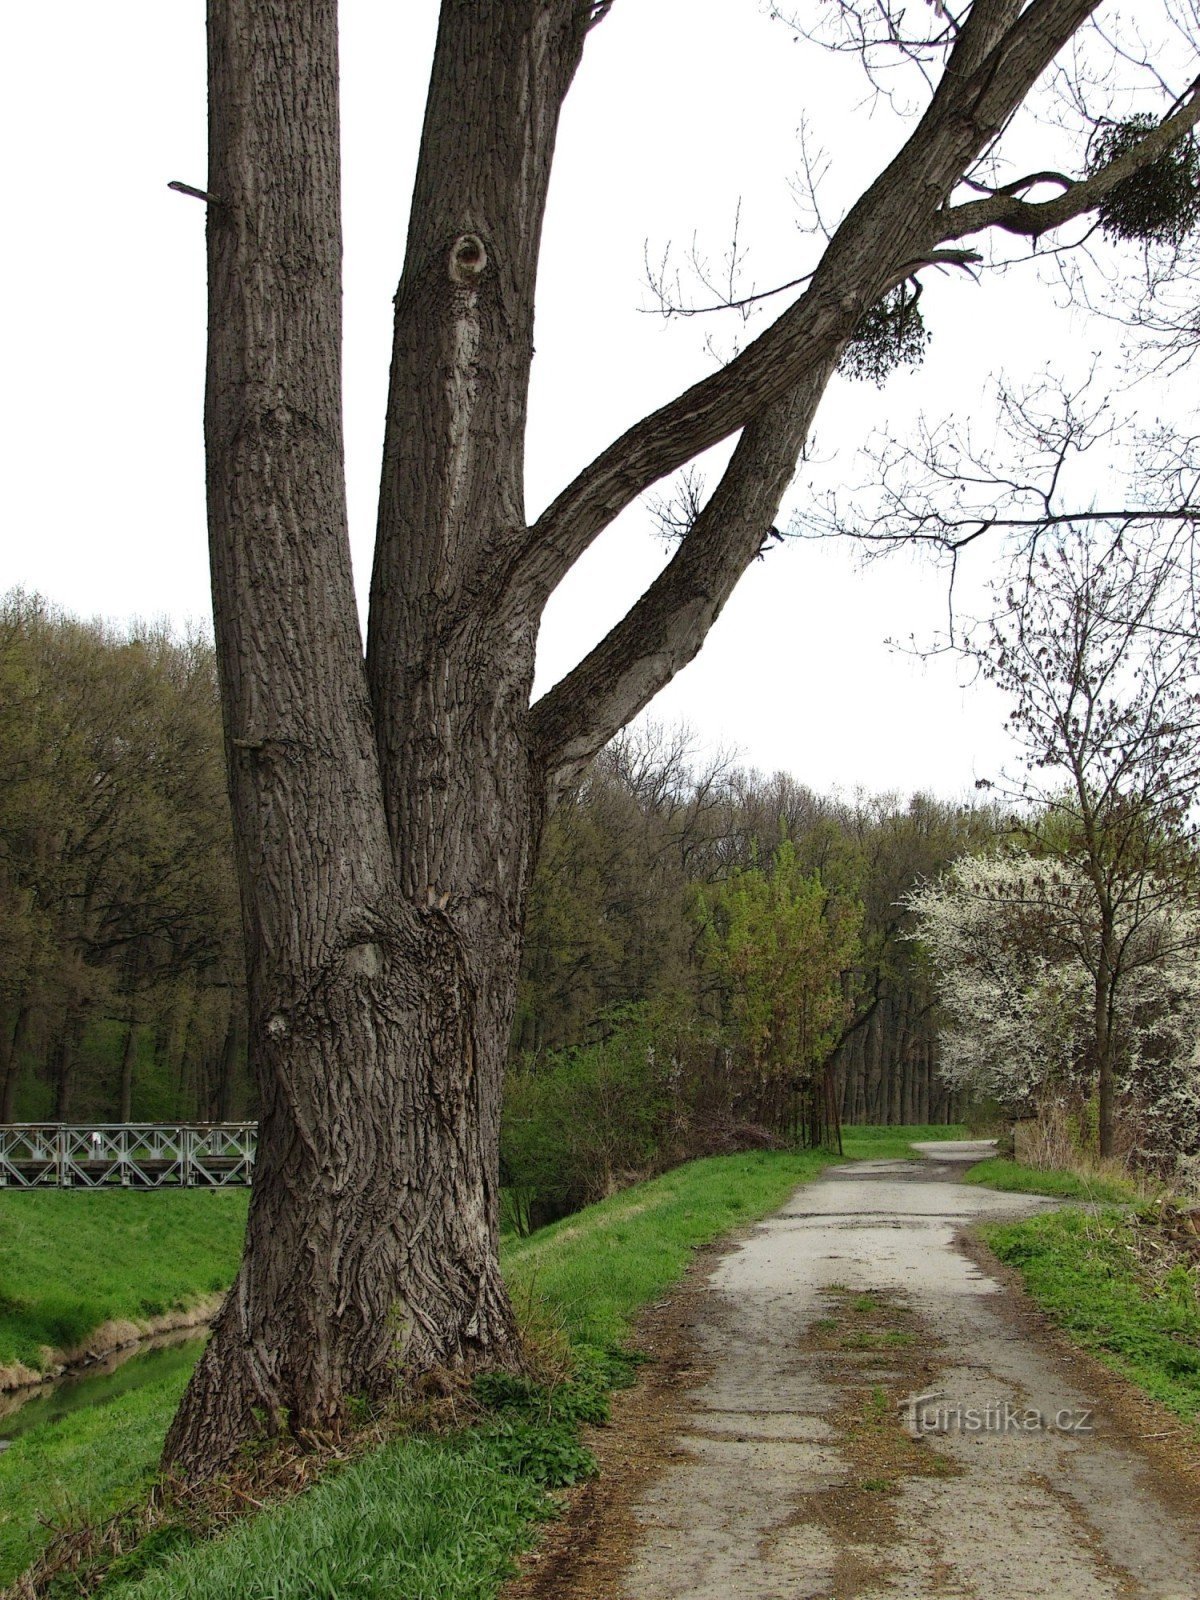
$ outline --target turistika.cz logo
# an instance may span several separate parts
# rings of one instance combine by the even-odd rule
[[[930,1393],[911,1397],[902,1404],[908,1415],[908,1426],[912,1433],[994,1433],[1003,1434],[1033,1432],[1089,1433],[1094,1430],[1094,1407],[1069,1407],[1050,1412],[1004,1400],[995,1400],[975,1405],[949,1401],[941,1393]]]

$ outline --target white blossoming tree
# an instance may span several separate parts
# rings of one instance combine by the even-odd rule
[[[1131,905],[1118,913],[1114,939],[1104,940],[1096,887],[1084,869],[1012,846],[987,856],[960,858],[940,880],[920,885],[907,899],[934,968],[936,991],[944,1013],[941,1071],[954,1086],[998,1099],[1016,1113],[1029,1113],[1050,1098],[1077,1100],[1098,1092],[1094,1027],[1095,978],[1104,943],[1120,953],[1111,999],[1110,1028],[1116,1097],[1135,1114],[1136,1155],[1147,1164],[1200,1175],[1200,915],[1190,900],[1148,883],[1144,906]]]

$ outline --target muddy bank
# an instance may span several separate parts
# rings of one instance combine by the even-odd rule
[[[104,1323],[78,1345],[67,1349],[42,1348],[43,1365],[39,1370],[18,1361],[0,1366],[0,1396],[46,1386],[118,1356],[133,1355],[153,1347],[154,1341],[188,1330],[198,1330],[210,1323],[220,1306],[224,1295],[207,1295],[186,1308],[143,1320],[114,1319]]]

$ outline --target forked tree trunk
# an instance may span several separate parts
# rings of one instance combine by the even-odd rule
[[[990,141],[1058,46],[1051,27],[1008,42],[1021,0],[976,5],[964,25],[934,108],[842,225],[804,296],[737,360],[627,431],[527,526],[522,465],[537,259],[559,113],[590,27],[609,12],[608,0],[443,0],[395,324],[367,659],[363,655],[351,574],[343,476],[336,0],[210,0],[209,340],[205,424],[214,617],[247,958],[248,1054],[260,1097],[259,1147],[244,1261],[166,1442],[165,1461],[187,1472],[211,1472],[262,1428],[336,1429],[351,1395],[379,1396],[430,1364],[515,1359],[515,1326],[497,1266],[499,1101],[514,1007],[524,901],[546,805],[694,653],[771,526],[829,376],[859,317],[945,238],[936,212],[967,163]],[[729,466],[672,560],[626,617],[538,706],[529,706],[538,621],[548,595],[591,540],[650,484],[741,429]],[[581,306],[592,258],[579,249]],[[1070,0],[1081,18],[1096,0]]]
[[[449,4],[443,16],[397,324],[373,608],[369,689],[351,582],[342,464],[336,7],[333,0],[212,0],[209,29],[212,117],[209,192],[210,341],[205,417],[215,622],[248,960],[249,1058],[259,1086],[260,1128],[245,1259],[167,1439],[165,1461],[186,1472],[212,1471],[259,1429],[336,1430],[350,1396],[385,1396],[409,1370],[517,1358],[513,1316],[498,1268],[498,1149],[501,1087],[515,1001],[523,906],[542,808],[526,738],[536,619],[479,601],[478,578],[500,542],[525,532],[521,470],[536,251],[558,109],[583,42],[578,6]],[[492,183],[450,185],[448,151],[477,154]],[[495,107],[521,131],[470,121],[476,104]]]

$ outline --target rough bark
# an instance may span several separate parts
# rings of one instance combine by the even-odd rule
[[[409,894],[414,852],[395,870],[351,580],[344,496],[340,379],[340,242],[335,4],[213,0],[209,28],[212,113],[209,194],[210,340],[205,415],[214,609],[248,961],[249,1053],[261,1098],[258,1155],[244,1262],[167,1440],[166,1460],[187,1471],[211,1470],[263,1425],[313,1431],[338,1426],[349,1395],[386,1392],[404,1369],[494,1352],[512,1343],[512,1320],[498,1271],[493,1099],[480,1068],[497,1053],[453,915],[434,897]]]

